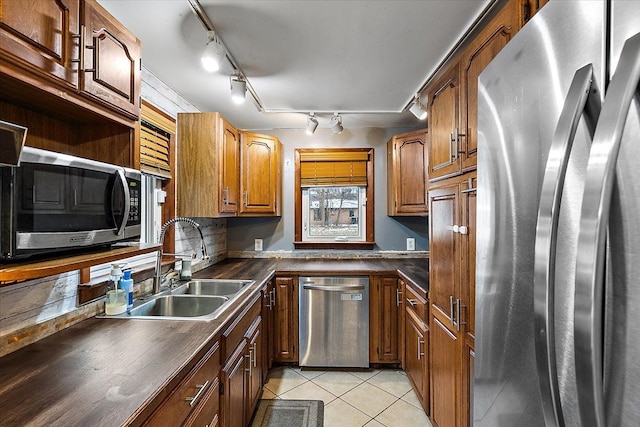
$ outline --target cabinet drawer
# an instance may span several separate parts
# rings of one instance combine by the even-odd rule
[[[213,347],[191,371],[187,376],[165,400],[158,410],[155,411],[145,424],[155,426],[174,426],[182,424],[196,406],[209,396],[212,386],[218,382],[218,377],[221,366],[219,346],[217,342]]]
[[[211,427],[218,424],[219,416],[219,404],[220,396],[219,392],[220,384],[218,378],[215,379],[209,390],[200,403],[194,412],[185,423],[183,427],[197,427],[206,426]]]
[[[405,292],[405,298],[406,307],[414,312],[418,318],[422,320],[423,322],[427,322],[427,301],[417,290],[413,289],[409,282],[404,282],[406,283]]]
[[[227,360],[232,352],[238,345],[245,336],[245,334],[253,322],[261,313],[261,296],[258,294],[224,332],[223,335],[224,348],[223,360]]]

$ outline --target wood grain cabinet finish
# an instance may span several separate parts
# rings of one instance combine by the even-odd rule
[[[426,414],[428,415],[430,410],[429,406],[430,402],[429,395],[429,329],[425,320],[418,317],[416,311],[409,306],[406,306],[405,313],[405,369],[407,376],[411,383],[418,399]]]
[[[519,20],[520,27],[524,26],[549,0],[519,0],[517,3],[520,9]]]
[[[130,31],[114,18],[95,0],[0,0],[0,74],[7,91],[21,103],[32,104],[39,110],[51,108],[55,114],[85,114],[90,111],[132,126],[140,114],[141,66],[141,43]],[[77,110],[69,106],[69,102],[76,106],[89,111]],[[10,76],[8,81],[2,74]],[[16,85],[19,80],[24,86]]]
[[[139,117],[140,109],[141,67],[141,43],[137,38],[93,0],[84,0],[84,15],[81,41],[84,40],[83,53],[83,59],[80,63],[81,68],[80,89],[81,93],[86,94],[101,102],[118,109],[127,115],[135,119]]]
[[[274,280],[272,279],[267,284],[265,288],[262,292],[263,300],[261,317],[262,316],[264,324],[263,328],[263,339],[264,351],[262,351],[262,364],[263,382],[267,382],[267,377],[268,371],[272,368],[274,360],[274,329],[275,307],[275,291]]]
[[[29,72],[76,90],[78,83],[78,64],[73,62],[79,58],[80,0],[0,0],[0,51],[5,59]]]
[[[217,415],[219,410],[218,405],[218,400],[215,396],[219,391],[220,357],[220,345],[216,342],[212,348],[169,395],[155,412],[145,421],[144,425],[153,426],[171,426],[182,425],[188,418],[194,421],[199,418],[206,418],[212,421]],[[190,417],[193,412],[194,416]]]
[[[197,217],[215,217],[236,216],[238,207],[239,169],[239,132],[218,113],[178,113],[177,127],[178,131],[177,194],[177,212],[178,216]]]
[[[460,172],[461,160],[458,147],[459,141],[462,136],[459,123],[460,95],[459,70],[457,62],[448,69],[440,79],[427,87],[429,102],[428,106],[429,150],[428,174],[430,180],[458,174]]]
[[[399,344],[399,313],[401,304],[397,276],[371,276],[370,283],[370,332],[369,357],[371,363],[396,363],[400,362]]]
[[[244,427],[245,423],[245,390],[246,382],[245,378],[246,356],[246,340],[243,340],[227,360],[222,370],[221,376],[223,385],[222,402],[221,406],[222,418],[222,425],[226,427]]]
[[[297,276],[290,277],[276,277],[275,281],[274,326],[274,334],[273,338],[274,352],[274,361],[279,362],[298,362],[298,295]]]
[[[518,1],[510,1],[498,13],[482,30],[462,54],[460,62],[461,100],[461,127],[463,131],[457,142],[457,147],[461,160],[461,167],[463,171],[475,168],[477,163],[477,132],[478,114],[477,110],[478,92],[478,76],[490,62],[511,39],[515,34],[518,28]]]
[[[439,182],[430,188],[430,290],[431,376],[431,415],[433,424],[441,427],[448,426],[469,425],[469,420],[473,375],[474,334],[475,320],[475,270],[476,220],[476,194],[477,174],[473,172]]]
[[[281,216],[281,158],[282,144],[277,138],[248,132],[241,132],[241,168],[240,173],[241,177],[240,192],[241,199],[239,211],[240,216]]]
[[[431,408],[430,415],[432,423],[435,427],[455,427],[459,425],[461,408],[460,377],[460,343],[459,334],[453,329],[443,323],[436,317],[432,315],[430,323],[430,347],[431,351],[430,358],[431,365],[430,369],[431,379]]]
[[[428,162],[427,129],[395,135],[387,142],[387,216],[426,216],[428,212],[428,201],[427,197],[428,183]]]
[[[246,334],[247,347],[245,356],[246,358],[245,373],[246,385],[245,402],[245,424],[248,424],[257,405],[261,394],[263,382],[263,369],[262,358],[264,351],[264,327],[261,316],[255,320]]]

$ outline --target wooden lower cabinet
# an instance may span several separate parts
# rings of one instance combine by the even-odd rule
[[[415,311],[408,306],[405,311],[405,371],[412,385],[417,397],[426,413],[429,414],[430,391],[429,388],[429,329],[426,323],[416,315]]]
[[[459,412],[461,395],[460,390],[460,340],[456,330],[452,331],[439,320],[436,316],[432,315],[430,325],[431,345],[430,357],[431,365],[430,369],[431,377],[431,420],[433,425],[437,427],[454,427],[459,425],[460,416]]]
[[[262,294],[263,298],[262,312],[263,326],[263,343],[264,349],[261,353],[262,372],[263,376],[263,382],[266,382],[268,372],[273,365],[274,359],[274,328],[275,306],[275,290],[274,281],[272,278],[268,283]]]
[[[370,283],[370,334],[369,357],[371,363],[396,363],[400,362],[399,342],[399,317],[400,297],[397,276],[371,276]]]
[[[244,427],[248,425],[261,393],[263,384],[262,363],[262,353],[264,349],[263,333],[262,331],[263,323],[261,315],[262,307],[262,298],[259,294],[252,301],[224,332],[221,340],[225,359],[221,374],[221,425],[227,427]]]
[[[245,392],[245,381],[244,372],[246,361],[245,355],[246,343],[244,340],[236,349],[228,360],[222,371],[223,390],[222,421],[222,425],[226,427],[244,427],[245,409],[245,402],[244,398]]]
[[[274,360],[277,362],[298,362],[298,291],[297,276],[290,276],[288,277],[276,277],[275,281],[274,324],[274,334],[273,338],[274,352]]]
[[[196,420],[205,419],[209,422],[217,417],[219,410],[219,399],[217,398],[219,391],[220,357],[220,345],[216,342],[213,346],[163,402],[143,424],[150,426],[164,426],[171,427],[179,425],[195,425]]]

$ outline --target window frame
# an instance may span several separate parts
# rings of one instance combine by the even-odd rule
[[[295,215],[294,225],[295,229],[294,236],[294,245],[295,249],[328,249],[351,250],[357,249],[368,250],[373,250],[375,245],[374,234],[374,148],[313,148],[309,149],[297,148],[294,151],[295,174],[294,193],[295,197],[294,201]],[[332,152],[366,152],[368,156],[366,168],[367,172],[366,201],[366,220],[365,241],[303,241],[303,217],[301,175],[301,153],[329,153]]]

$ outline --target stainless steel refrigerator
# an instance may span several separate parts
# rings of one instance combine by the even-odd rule
[[[622,0],[551,0],[502,50],[479,77],[478,123],[477,258],[475,363],[472,396],[472,419],[475,426],[640,426],[640,202],[640,1]]]

